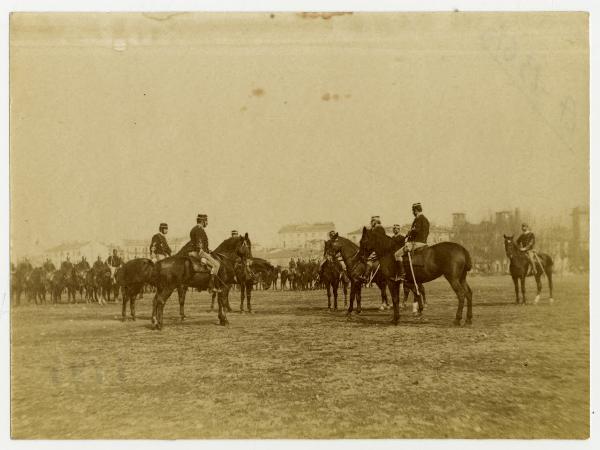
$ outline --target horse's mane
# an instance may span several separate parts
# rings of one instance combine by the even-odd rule
[[[344,243],[351,246],[355,249],[356,249],[360,248],[354,242],[347,238],[340,236],[339,236],[335,239],[339,240]]]
[[[371,230],[367,230],[368,235],[370,240],[374,241],[384,249],[386,250],[395,251],[402,247],[402,243],[394,239],[386,234],[377,232]]]
[[[218,253],[230,253],[235,251],[238,245],[244,238],[240,236],[236,237],[231,237],[223,241],[214,251]]]

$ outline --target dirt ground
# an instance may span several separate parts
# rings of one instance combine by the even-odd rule
[[[177,297],[172,296],[165,309],[165,328],[161,331],[150,330],[151,294],[138,303],[138,321],[120,322],[120,305],[96,305],[22,306],[12,310],[12,434],[14,438],[495,438],[586,438],[589,434],[589,321],[587,276],[566,276],[555,281],[555,305],[548,305],[546,285],[540,305],[515,306],[511,279],[507,277],[470,277],[474,295],[474,324],[470,327],[452,327],[457,301],[445,280],[427,284],[429,299],[425,323],[416,322],[409,311],[403,311],[400,326],[390,325],[391,311],[379,311],[378,289],[365,289],[362,315],[347,319],[343,311],[328,313],[324,291],[299,292],[259,291],[254,293],[255,315],[231,313],[229,327],[218,326],[216,314],[207,311],[210,301],[207,293],[188,293],[186,322],[179,322]],[[238,292],[231,293],[232,308],[239,308]],[[534,282],[528,279],[530,301]]]

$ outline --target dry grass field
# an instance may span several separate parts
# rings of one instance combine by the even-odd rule
[[[515,306],[511,279],[507,277],[470,277],[474,295],[474,324],[470,327],[452,327],[457,300],[444,280],[427,284],[429,300],[425,323],[414,322],[409,311],[403,311],[400,326],[390,326],[391,311],[379,312],[378,290],[365,289],[362,315],[347,319],[343,312],[328,313],[324,291],[298,292],[257,291],[254,296],[255,315],[231,313],[229,327],[218,326],[216,314],[207,312],[209,301],[207,293],[188,294],[187,321],[180,323],[176,296],[171,297],[165,309],[165,328],[159,332],[150,329],[151,294],[138,303],[138,321],[120,322],[120,305],[99,305],[20,306],[12,311],[12,434],[14,438],[488,438],[586,438],[589,434],[589,320],[587,275],[556,278],[555,305],[548,305],[546,289],[540,305]],[[231,303],[236,310],[238,292],[232,292]],[[528,279],[530,301],[534,282]]]

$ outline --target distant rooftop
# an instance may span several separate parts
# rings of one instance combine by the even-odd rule
[[[310,223],[292,224],[286,225],[281,228],[277,233],[298,233],[315,232],[335,230],[335,224],[332,222],[320,222],[309,224]]]

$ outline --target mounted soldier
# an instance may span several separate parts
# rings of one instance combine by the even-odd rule
[[[118,268],[119,268],[123,265],[123,261],[121,257],[118,254],[116,249],[113,249],[113,253],[107,258],[106,263],[108,265],[113,283],[116,283],[115,274]]]
[[[213,292],[221,292],[216,286],[216,277],[220,268],[220,262],[210,254],[208,238],[204,229],[208,224],[208,218],[206,214],[197,214],[197,224],[190,231],[190,240],[194,249],[192,252],[189,252],[189,256],[199,259],[205,260],[210,269],[210,278],[209,289]]]
[[[296,271],[296,262],[295,262],[293,257],[291,257],[289,264],[289,269],[291,273],[295,273]]]
[[[159,261],[167,257],[171,256],[172,252],[168,244],[166,239],[166,235],[168,231],[168,223],[161,223],[159,226],[159,232],[154,235],[151,240],[150,248],[150,256],[153,261]]]
[[[83,270],[87,270],[86,271],[90,269],[90,266],[85,256],[83,255],[80,262],[78,263],[78,267]]]
[[[519,246],[519,250],[527,255],[531,264],[532,274],[536,275],[536,266],[534,258],[535,235],[529,228],[528,223],[522,223],[522,234],[518,237],[516,242]]]
[[[375,266],[376,256],[374,252],[369,256],[366,262],[366,270],[362,278],[364,282],[369,282],[370,275],[373,271]],[[381,219],[379,215],[371,216],[370,225],[370,230],[386,235],[385,227],[384,229]]]
[[[403,244],[405,240],[405,236],[401,234],[401,226],[398,224],[394,224],[392,229],[393,233],[393,234],[392,238],[398,242]]]
[[[319,264],[319,268],[318,273],[321,274],[324,264],[327,260],[328,256],[334,257],[332,256],[330,251],[331,247],[336,240],[339,236],[338,232],[332,230],[328,233],[329,239],[325,242],[323,256]],[[341,264],[343,270],[347,269],[343,261],[339,261],[338,263]],[[335,258],[333,262],[337,261]]]
[[[419,202],[412,205],[412,211],[414,218],[411,228],[406,237],[406,244],[395,253],[397,272],[396,281],[405,280],[405,274],[402,259],[407,252],[412,252],[418,248],[426,246],[430,225],[428,219],[423,215],[422,206]]]
[[[98,272],[102,270],[105,266],[104,262],[102,260],[100,255],[98,255],[97,259],[94,263],[93,266],[93,270],[96,272]]]
[[[54,265],[50,259],[48,258],[46,258],[46,260],[43,265],[43,269],[48,273],[51,273],[55,271],[56,269]]]
[[[73,265],[71,261],[70,262],[70,257],[68,253],[67,252],[66,259],[66,260],[61,263],[61,271],[64,272],[69,272],[73,269]]]

